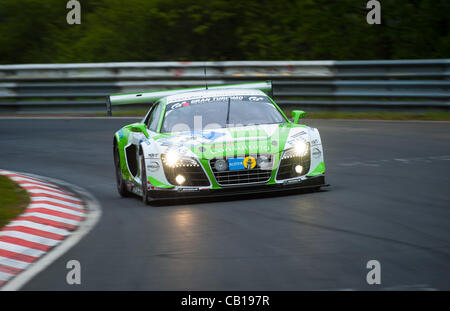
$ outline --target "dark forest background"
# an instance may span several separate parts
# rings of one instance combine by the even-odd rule
[[[81,25],[68,25],[66,21],[66,0],[0,0],[0,63],[49,63],[82,62],[230,60],[320,60],[327,59],[344,60],[367,59],[409,59],[448,58],[450,54],[449,18],[450,14],[450,0],[381,0],[382,10],[382,25],[370,25],[366,24],[366,0],[281,0],[275,1],[207,0],[81,0]]]

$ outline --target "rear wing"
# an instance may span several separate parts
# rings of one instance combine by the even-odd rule
[[[107,112],[108,116],[112,116],[112,106],[120,105],[135,104],[143,104],[141,103],[151,104],[155,102],[164,97],[181,93],[203,90],[206,89],[203,87],[196,88],[190,88],[173,90],[169,90],[148,92],[134,93],[122,94],[118,94],[107,96],[106,107],[107,105]],[[209,86],[208,89],[257,89],[272,97],[272,81],[266,81],[264,82],[247,83],[237,84],[221,85],[213,86]]]

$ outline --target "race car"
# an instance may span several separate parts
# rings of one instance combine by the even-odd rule
[[[116,105],[137,104],[148,104],[150,108],[144,118],[139,122],[125,126],[116,132],[113,139],[113,149],[115,172],[119,194],[125,197],[132,193],[141,196],[145,204],[166,199],[246,194],[302,188],[319,188],[326,185],[323,149],[320,135],[317,129],[298,123],[299,119],[305,117],[305,111],[292,110],[292,121],[288,119],[284,113],[271,98],[272,86],[271,81],[263,82],[178,90],[111,95],[107,99],[108,112],[111,116],[112,107]]]

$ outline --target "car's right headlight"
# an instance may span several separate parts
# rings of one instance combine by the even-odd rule
[[[308,145],[306,142],[302,141],[297,141],[294,146],[288,149],[283,152],[282,159],[285,159],[295,157],[304,156],[308,153],[309,149]]]
[[[174,150],[171,150],[165,154],[161,154],[161,158],[164,164],[165,165],[171,168],[182,167],[195,167],[199,166],[199,165],[196,159],[189,157],[181,156],[178,152]]]

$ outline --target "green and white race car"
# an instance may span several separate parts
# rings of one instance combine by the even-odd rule
[[[299,118],[304,117],[305,113],[296,109],[292,113],[293,122],[289,120],[269,96],[273,86],[268,82],[218,86],[200,89],[191,89],[112,95],[108,97],[108,112],[111,113],[111,106],[125,104],[148,103],[151,107],[142,121],[125,126],[115,133],[113,141],[113,150],[118,192],[122,196],[128,196],[131,192],[142,197],[145,203],[157,200],[179,198],[230,195],[283,190],[297,188],[319,188],[325,185],[325,168],[322,144],[318,130],[298,123]]]

